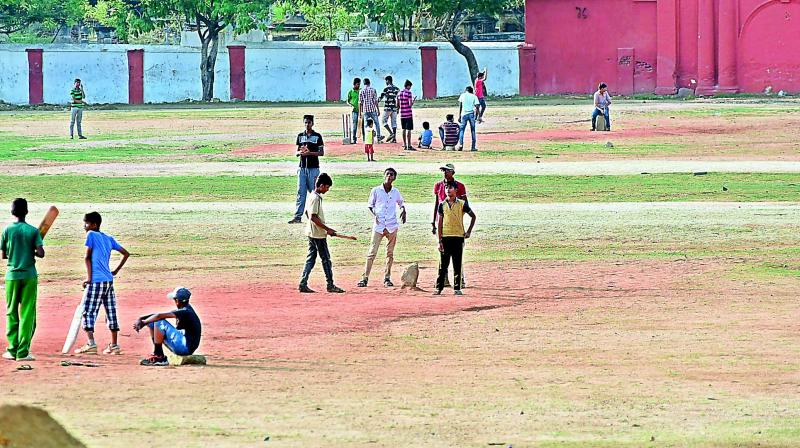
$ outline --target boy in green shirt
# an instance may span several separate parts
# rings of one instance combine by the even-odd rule
[[[43,241],[38,229],[25,222],[25,218],[28,213],[28,205],[26,199],[18,198],[13,201],[11,211],[17,222],[11,224],[4,229],[0,241],[0,251],[3,259],[8,259],[8,266],[5,279],[7,317],[6,334],[9,346],[6,352],[1,356],[6,359],[21,361],[31,361],[36,359],[30,354],[30,347],[36,323],[36,307],[38,283],[38,276],[35,266],[35,257],[44,258]]]
[[[353,81],[353,88],[348,93],[347,102],[352,108],[351,116],[352,122],[352,130],[351,141],[354,145],[357,141],[358,122],[359,114],[359,98],[361,79],[357,77]],[[363,122],[362,124],[362,137],[364,134]]]
[[[70,138],[74,139],[74,126],[77,122],[77,128],[79,139],[87,139],[83,135],[81,126],[83,109],[84,109],[86,94],[80,79],[75,78],[74,87],[70,92],[71,101],[70,130]]]

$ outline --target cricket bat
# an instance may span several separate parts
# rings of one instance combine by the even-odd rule
[[[358,121],[357,125],[356,134],[361,130],[362,138],[363,141],[365,138],[365,131],[363,127],[364,124],[363,119],[363,113],[359,113],[358,116]]]
[[[62,348],[62,353],[65,354],[69,353],[72,347],[76,342],[80,327],[80,323],[87,297],[88,289],[90,288],[85,288],[81,300],[74,313],[66,339]]]
[[[344,239],[352,240],[356,240],[358,239],[354,236],[339,234],[337,233],[332,236]]]
[[[59,214],[59,209],[54,206],[50,206],[50,207],[43,218],[38,228],[42,238],[44,238],[55,221]]]

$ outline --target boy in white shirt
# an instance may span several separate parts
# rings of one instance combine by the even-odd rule
[[[384,287],[390,287],[394,286],[391,280],[391,269],[393,262],[393,251],[396,243],[399,226],[396,212],[398,206],[401,210],[400,219],[403,225],[406,221],[406,212],[403,198],[399,191],[392,185],[397,176],[397,172],[392,168],[387,168],[384,172],[384,183],[372,189],[368,203],[369,212],[374,216],[371,242],[365,265],[365,270],[361,280],[356,286],[361,287],[366,287],[371,269],[381,242],[385,236],[388,241],[386,251],[386,264],[384,276]]]
[[[468,122],[469,123],[471,132],[472,142],[471,151],[477,151],[476,144],[476,132],[475,128],[476,124],[476,118],[478,115],[478,110],[480,103],[478,97],[474,95],[472,86],[467,86],[464,93],[463,92],[459,98],[460,107],[459,111],[460,121],[459,144],[458,151],[463,150],[464,138],[464,133]]]

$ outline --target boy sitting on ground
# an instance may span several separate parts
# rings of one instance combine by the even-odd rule
[[[446,114],[446,121],[440,125],[439,130],[440,138],[443,146],[442,150],[455,150],[455,146],[458,144],[460,128],[458,124],[454,122],[454,114]]]
[[[431,149],[433,134],[430,129],[430,125],[428,121],[422,122],[423,130],[418,140],[418,148]]]
[[[133,329],[138,333],[141,328],[148,325],[154,348],[152,355],[141,360],[140,364],[146,366],[168,366],[168,360],[163,351],[163,343],[175,354],[181,356],[188,356],[194,353],[200,343],[202,327],[199,317],[189,303],[191,295],[190,290],[184,287],[178,287],[166,296],[175,301],[176,309],[171,311],[141,316],[133,325]],[[165,319],[176,318],[176,325],[174,326]]]

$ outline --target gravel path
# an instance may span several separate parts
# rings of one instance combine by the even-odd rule
[[[537,163],[515,162],[454,162],[458,174],[513,174],[536,175],[626,175],[646,173],[684,173],[707,172],[742,173],[800,173],[800,161],[725,161],[703,160],[621,160],[615,161],[563,162],[543,162]],[[296,174],[295,162],[207,162],[203,163],[107,163],[39,166],[17,163],[6,163],[6,175],[72,174],[111,177],[193,175],[287,176]],[[405,162],[368,164],[364,162],[334,162],[323,164],[322,170],[334,175],[349,174],[370,174],[379,173],[390,164],[401,173],[437,173],[439,164],[424,162]]]

